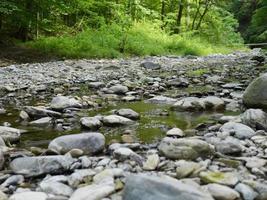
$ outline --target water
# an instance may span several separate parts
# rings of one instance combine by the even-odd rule
[[[218,113],[210,112],[206,112],[192,113],[171,111],[168,105],[162,105],[146,103],[142,101],[129,103],[119,102],[113,105],[110,105],[100,109],[92,111],[84,110],[77,115],[86,116],[94,116],[98,114],[106,115],[111,114],[111,111],[115,109],[126,108],[131,108],[140,114],[140,119],[133,125],[125,127],[119,127],[115,128],[105,127],[100,128],[99,132],[103,133],[106,137],[108,143],[110,140],[115,139],[120,141],[121,134],[128,129],[133,130],[135,139],[140,142],[145,143],[151,143],[157,141],[165,135],[166,131],[173,127],[177,127],[183,130],[196,128],[199,124],[209,122],[216,122],[215,117]],[[14,127],[28,130],[29,132],[22,135],[21,141],[18,146],[27,148],[33,146],[46,148],[48,144],[52,139],[62,135],[86,132],[85,130],[81,130],[77,123],[74,129],[67,131],[58,131],[52,128],[42,127],[30,127],[19,123],[18,119],[19,111],[8,109],[12,115],[5,115],[0,117],[0,125],[4,122],[10,122],[12,127]],[[237,114],[239,113],[223,113],[229,115]]]

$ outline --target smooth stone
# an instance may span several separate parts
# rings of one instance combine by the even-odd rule
[[[193,185],[186,184],[173,178],[165,176],[166,177],[160,177],[144,175],[140,174],[141,175],[132,175],[127,177],[122,199],[125,200],[183,200],[213,200],[209,193],[204,192],[197,187]]]
[[[102,125],[102,123],[98,117],[84,117],[80,119],[80,122],[83,128],[84,128],[95,131],[96,130],[98,130]]]
[[[160,162],[160,159],[158,155],[156,154],[151,154],[153,155],[148,155],[147,158],[147,160],[145,161],[143,165],[143,169],[147,171],[151,171],[155,170]]]
[[[223,185],[217,184],[207,184],[209,185],[205,186],[210,194],[217,200],[236,200],[240,198],[240,194],[231,188]]]
[[[35,126],[47,126],[52,125],[53,121],[54,120],[50,117],[45,117],[34,121],[32,121],[28,124]]]
[[[82,105],[79,101],[72,97],[62,96],[57,96],[53,98],[50,104],[50,107],[54,110],[63,110],[67,108],[81,108],[82,106]]]
[[[15,174],[19,174],[24,175],[28,177],[35,176],[37,176],[45,174],[57,174],[65,172],[70,170],[71,166],[75,161],[74,159],[68,156],[39,156],[37,157],[22,157],[14,159],[10,164],[10,168]]]
[[[4,153],[0,148],[0,170],[2,170],[4,166],[5,162],[5,158]]]
[[[94,170],[90,169],[78,169],[80,170],[75,170],[75,172],[71,174],[68,178],[68,184],[73,187],[77,187],[80,183],[87,182],[87,180],[90,180],[91,181],[93,177],[96,173]]]
[[[138,113],[131,109],[120,109],[116,111],[115,110],[115,114],[116,114],[123,117],[134,120],[136,120],[140,118],[140,115]]]
[[[220,98],[215,96],[207,96],[209,97],[201,98],[201,101],[203,102],[205,109],[206,110],[223,110],[225,106],[225,105],[224,101]]]
[[[116,149],[115,149],[113,153],[114,157],[119,160],[122,161],[128,160],[128,159],[132,160],[136,162],[140,165],[142,165],[143,158],[139,155],[130,149],[126,147],[120,147]]]
[[[8,198],[6,194],[0,190],[0,200],[8,200]]]
[[[101,172],[97,174],[93,177],[93,182],[96,184],[102,184],[106,183],[104,184],[112,183],[114,182],[114,178],[121,177],[123,176],[123,170],[119,168],[113,168],[111,169],[106,169]],[[112,180],[112,182],[109,181]]]
[[[146,61],[142,63],[141,62],[140,67],[147,69],[156,70],[157,70],[161,68],[161,65],[159,63],[149,62],[151,61]]]
[[[117,115],[108,115],[110,116],[106,116],[102,118],[102,121],[104,125],[109,126],[120,126],[129,125],[134,123],[135,122],[127,118]]]
[[[73,149],[78,149],[82,150],[85,154],[95,154],[102,151],[104,149],[105,145],[105,138],[101,133],[97,133],[91,132],[93,133],[85,133],[69,135],[61,136],[51,141],[48,147],[48,149],[52,150],[59,153],[60,154],[64,154],[68,152]]]
[[[116,85],[109,88],[109,90],[110,90],[114,93],[120,95],[124,94],[128,92],[128,87],[126,86],[120,85]]]
[[[235,173],[229,172],[216,172],[208,171],[204,171],[202,172],[201,172],[199,176],[200,176],[201,180],[206,183],[216,183],[229,186],[235,186],[238,182],[239,180]]]
[[[177,99],[172,98],[164,96],[156,96],[147,100],[145,101],[149,103],[160,104],[169,104],[171,105],[175,103],[176,101],[177,103]]]
[[[8,199],[11,200],[46,200],[48,199],[48,195],[46,193],[42,192],[34,192],[28,191],[30,192],[23,192],[14,194]]]
[[[245,124],[250,127],[256,130],[267,130],[267,113],[260,109],[248,109],[242,114],[240,116],[242,123]]]
[[[166,136],[172,136],[181,137],[185,136],[184,132],[180,129],[178,128],[174,128],[170,129],[168,132],[167,130]]]
[[[246,89],[243,96],[243,101],[245,105],[249,108],[267,108],[267,86],[266,88],[267,82],[267,73],[264,74],[252,81]]]
[[[192,162],[183,160],[179,160],[178,162],[175,162],[176,168],[176,176],[179,180],[180,179],[188,177],[193,176],[193,177],[200,173],[201,170],[203,170],[203,166],[200,164],[196,162]]]
[[[72,195],[73,191],[73,189],[67,185],[64,184],[59,182],[49,181],[43,181],[39,184],[40,190],[48,194],[52,194],[60,196],[64,196],[68,197]]]
[[[172,109],[178,111],[199,111],[204,110],[204,106],[203,102],[201,102],[199,98],[195,97],[187,97],[185,98],[184,98],[178,101],[172,105]]]
[[[241,183],[240,183],[236,185],[235,188],[236,191],[239,192],[244,200],[252,200],[256,199],[256,198],[258,195],[258,193],[254,191],[251,187],[245,184]]]
[[[7,187],[11,185],[18,185],[24,182],[24,177],[21,175],[14,175],[10,177],[4,181],[1,185],[3,187]]]
[[[162,154],[166,157],[172,159],[177,159],[194,160],[199,157],[207,157],[213,154],[213,150],[211,146],[206,142],[199,139],[191,138],[178,138],[180,139],[165,137],[161,142],[158,148],[161,154]]]
[[[29,117],[33,119],[37,119],[45,117],[53,117],[57,118],[61,117],[61,113],[55,111],[49,110],[43,107],[26,106],[25,108],[24,106],[24,110],[28,115]]]
[[[227,138],[221,141],[217,142],[214,144],[217,151],[223,154],[230,155],[238,155],[242,153],[243,148],[241,143],[238,139],[231,137],[227,137]]]
[[[106,85],[102,82],[89,82],[88,85],[89,88],[98,89],[103,87]]]
[[[115,185],[103,185],[93,184],[88,186],[82,187],[76,190],[72,195],[69,200],[100,200],[108,196],[114,192],[115,190]]]
[[[0,127],[0,136],[5,140],[3,141],[14,142],[20,141],[19,140],[22,133],[26,133],[28,131],[19,129],[9,127],[1,126]]]
[[[220,129],[221,132],[227,132],[234,133],[234,136],[239,139],[248,139],[254,136],[257,133],[254,130],[247,126],[243,124],[234,122],[227,122],[229,123],[225,123]]]
[[[243,181],[244,184],[246,184],[254,189],[259,195],[255,198],[258,200],[266,200],[267,198],[267,184],[259,181],[247,180]]]

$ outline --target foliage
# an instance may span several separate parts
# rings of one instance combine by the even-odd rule
[[[71,37],[67,34],[60,37],[43,37],[36,41],[26,43],[28,47],[35,48],[43,51],[46,53],[50,53],[65,57],[78,58],[103,58],[101,57],[112,58],[126,56],[162,55],[174,54],[175,55],[204,55],[221,52],[226,53],[233,49],[233,47],[229,48],[217,45],[215,46],[204,39],[199,37],[189,35],[173,35],[171,36],[165,32],[159,27],[153,26],[149,23],[143,22],[136,23],[125,31],[118,25],[114,24],[102,26],[100,29],[88,29]]]

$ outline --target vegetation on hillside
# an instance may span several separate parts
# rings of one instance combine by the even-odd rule
[[[49,53],[67,57],[115,57],[131,55],[148,55],[181,54],[203,55],[215,52],[227,52],[242,45],[243,39],[237,29],[242,33],[246,41],[264,41],[266,37],[266,0],[247,0],[243,1],[213,0],[71,0],[1,0],[0,5],[0,34],[2,38],[9,37],[25,42],[27,46]],[[245,17],[249,18],[247,23]]]

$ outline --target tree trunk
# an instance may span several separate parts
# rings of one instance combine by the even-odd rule
[[[195,28],[195,23],[198,16],[200,12],[200,9],[201,5],[200,1],[198,1],[198,5],[197,10],[195,14],[193,19],[191,31],[192,30],[196,29]]]
[[[189,25],[190,27],[190,0],[187,0],[186,4],[187,6],[186,15],[187,13],[186,21],[187,31],[191,30],[190,29]]]
[[[165,16],[165,7],[166,3],[165,5],[165,0],[162,0],[161,9],[161,20],[163,23]]]
[[[205,7],[203,14],[201,16],[196,28],[197,31],[200,27],[204,18],[204,17],[208,11],[208,9],[210,5],[210,1],[208,0],[206,0]]]
[[[174,33],[178,33],[177,34],[181,32],[181,22],[183,13],[184,5],[184,0],[180,0],[179,4],[178,15],[177,13],[176,27],[174,31],[176,32]]]

